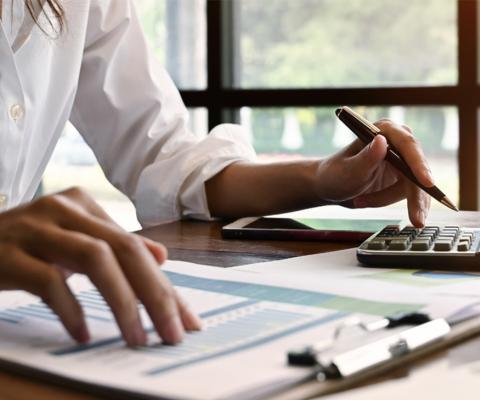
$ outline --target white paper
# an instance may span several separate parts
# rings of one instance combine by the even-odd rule
[[[334,290],[336,294],[347,295],[354,293],[365,298],[381,299],[391,301],[407,298],[430,303],[436,303],[436,299],[450,299],[453,305],[457,300],[480,301],[480,274],[467,272],[425,271],[414,269],[393,269],[364,267],[359,264],[356,258],[356,249],[349,249],[339,251],[305,256],[270,262],[246,265],[232,268],[235,270],[263,276],[276,276],[293,284],[301,286],[314,284],[317,290]],[[444,311],[432,307],[433,316],[442,316]],[[458,307],[455,303],[452,312]]]
[[[185,342],[178,346],[162,346],[154,332],[149,333],[149,345],[141,349],[130,349],[124,346],[110,312],[88,280],[81,276],[73,276],[69,283],[84,307],[93,341],[85,347],[77,346],[67,335],[54,315],[33,296],[20,292],[0,293],[0,359],[9,361],[86,383],[160,397],[199,399],[248,398],[247,393],[268,386],[272,386],[305,376],[308,371],[301,368],[290,368],[286,363],[286,353],[288,349],[331,338],[335,328],[347,318],[354,316],[370,321],[399,311],[422,310],[443,317],[471,302],[470,298],[443,299],[433,293],[423,292],[404,285],[389,285],[386,291],[384,282],[371,282],[355,272],[353,275],[336,267],[328,273],[304,275],[309,279],[292,279],[293,274],[285,272],[278,274],[235,271],[180,262],[168,261],[164,269],[177,288],[195,311],[203,315],[205,328],[202,332],[187,335]],[[141,309],[146,328],[152,327],[148,318]],[[288,264],[278,261],[279,268],[289,269]]]

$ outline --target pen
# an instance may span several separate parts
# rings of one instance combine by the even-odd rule
[[[388,149],[385,159],[398,169],[407,178],[431,196],[447,207],[458,212],[458,209],[452,202],[437,186],[427,187],[421,184],[417,179],[404,159],[391,143],[388,143]],[[338,109],[335,112],[337,116],[352,132],[356,134],[358,138],[366,144],[370,143],[374,139],[376,135],[381,134],[381,130],[363,117],[352,110],[348,107],[345,106]]]

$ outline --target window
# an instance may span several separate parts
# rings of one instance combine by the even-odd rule
[[[336,141],[331,139],[337,128],[331,111],[342,104],[361,108],[369,117],[390,116],[410,124],[420,139],[432,165],[437,182],[453,198],[458,198],[461,209],[477,209],[479,204],[477,112],[480,104],[477,79],[477,1],[457,0],[309,0],[260,2],[253,0],[207,0],[207,88],[203,90],[182,90],[183,99],[191,106],[206,106],[209,111],[209,127],[224,122],[244,122],[253,128],[252,139],[262,157],[307,156],[327,154],[335,149]]]
[[[233,4],[235,15],[233,21],[236,27],[234,67],[234,86],[241,88],[379,87],[398,86],[429,86],[452,85],[457,83],[456,55],[457,51],[456,18],[456,0],[358,0],[275,0],[268,3],[251,0],[235,0]]]
[[[479,209],[477,112],[480,104],[477,75],[477,2],[460,0],[274,0],[136,0],[137,11],[153,51],[170,72],[192,114],[193,129],[202,134],[221,122],[238,122],[251,128],[253,143],[262,159],[324,156],[340,148],[353,137],[335,121],[333,109],[341,105],[352,105],[371,119],[387,116],[411,126],[424,147],[438,185],[464,209]],[[62,174],[71,168],[70,175],[82,176],[95,197],[126,227],[137,226],[133,211],[124,198],[107,186],[100,170],[87,151],[78,159],[79,148],[68,143],[80,140],[67,131],[59,146],[58,153],[67,153],[67,147],[75,147],[75,151],[54,158],[45,178],[46,192],[59,188]],[[58,163],[71,166],[60,169]]]

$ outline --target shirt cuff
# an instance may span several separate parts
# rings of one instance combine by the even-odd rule
[[[204,220],[212,220],[208,205],[204,183],[232,163],[242,161],[253,161],[256,156],[255,152],[249,140],[249,132],[239,125],[229,124],[222,124],[213,129],[209,135],[192,143],[176,155],[169,158],[168,163],[164,160],[149,166],[141,175],[135,198],[138,218],[143,227],[150,226],[186,217]]]

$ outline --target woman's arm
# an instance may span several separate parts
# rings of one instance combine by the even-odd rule
[[[325,159],[265,164],[241,162],[230,165],[206,183],[207,198],[211,214],[218,217],[234,217],[272,214],[333,203],[343,203],[353,207],[379,207],[407,198],[410,221],[416,226],[423,226],[430,206],[430,196],[424,192],[384,161],[387,149],[386,139],[380,136],[366,148],[357,140],[338,153]],[[400,126],[385,119],[377,123],[386,137],[401,153],[421,183],[428,187],[433,186],[433,180],[423,153],[408,127]]]

